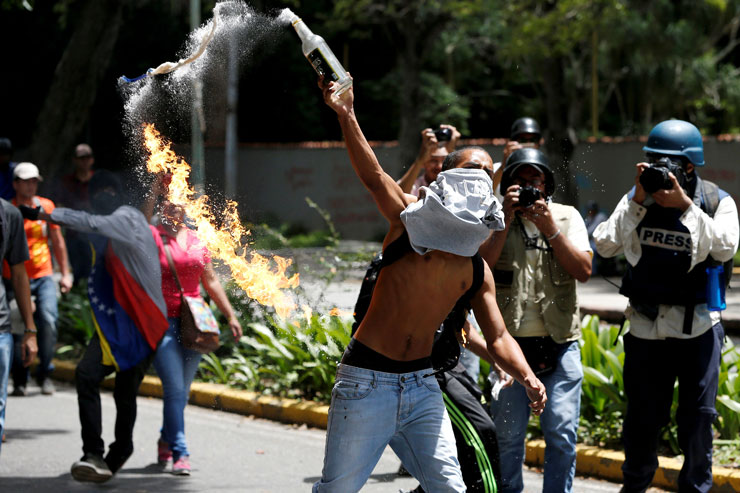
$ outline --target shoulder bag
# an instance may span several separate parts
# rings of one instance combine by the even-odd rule
[[[194,297],[185,295],[176,270],[169,246],[164,238],[164,247],[170,269],[173,275],[181,296],[180,336],[183,347],[205,354],[209,353],[217,349],[220,344],[219,337],[220,333],[218,325],[210,308],[202,297],[198,296]]]

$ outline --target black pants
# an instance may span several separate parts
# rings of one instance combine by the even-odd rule
[[[102,416],[99,386],[106,376],[115,371],[115,366],[103,365],[100,341],[96,333],[91,340],[75,372],[81,430],[83,445],[83,453],[103,456],[105,451],[104,442],[102,438]],[[110,447],[110,453],[125,458],[133,452],[133,442],[132,438],[137,409],[136,398],[140,384],[153,357],[153,353],[134,367],[117,373],[115,379],[114,398],[116,406],[115,441]]]
[[[458,458],[465,483],[469,492],[492,492],[498,490],[493,483],[499,484],[500,471],[498,443],[494,424],[489,414],[481,403],[481,392],[476,383],[468,375],[462,365],[458,364],[455,368],[437,376],[443,394],[445,404],[452,422],[457,444]]]
[[[650,484],[657,466],[657,442],[661,429],[669,422],[675,382],[678,378],[679,392],[677,419],[679,445],[685,458],[678,480],[679,492],[709,492],[712,486],[712,454],[713,422],[716,416],[715,403],[718,387],[719,366],[724,335],[723,326],[719,323],[702,335],[691,339],[646,340],[627,334],[624,338],[625,349],[624,382],[628,404],[623,436],[625,451],[625,461],[622,467],[626,492],[644,491]]]

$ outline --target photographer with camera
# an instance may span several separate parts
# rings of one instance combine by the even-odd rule
[[[684,455],[684,462],[678,478],[679,491],[706,492],[712,489],[712,424],[716,416],[715,404],[724,331],[721,321],[725,280],[720,274],[722,263],[731,259],[737,250],[739,233],[737,209],[734,200],[716,185],[699,178],[695,168],[705,166],[702,136],[695,126],[686,121],[669,120],[656,125],[650,133],[645,147],[648,163],[638,163],[634,187],[621,200],[608,220],[597,227],[593,236],[601,256],[610,257],[623,253],[629,265],[619,291],[630,300],[624,316],[630,321],[629,332],[624,337],[625,360],[623,374],[627,405],[623,436],[625,452],[623,493],[643,492],[650,486],[657,464],[657,441],[662,428],[669,423],[675,380],[679,382],[677,421],[679,445]]]
[[[545,155],[535,148],[519,148],[511,153],[504,167],[501,184],[506,227],[503,231],[495,233],[480,249],[481,254],[493,270],[497,302],[508,330],[520,345],[529,364],[546,387],[550,401],[539,421],[546,441],[543,492],[571,493],[576,461],[576,435],[579,419],[581,384],[583,377],[578,340],[580,336],[580,318],[576,293],[576,279],[584,283],[591,275],[591,251],[584,221],[576,208],[550,201],[555,189],[555,180]],[[491,408],[499,442],[502,492],[510,493],[523,491],[522,470],[529,413],[525,389],[496,366],[494,376],[505,382],[498,399],[492,401]]]
[[[444,158],[454,150],[461,135],[453,125],[443,124],[437,129],[425,128],[421,133],[422,143],[417,158],[397,182],[403,192],[417,195],[420,187],[429,185],[434,181],[441,170]],[[420,174],[423,169],[424,173]]]

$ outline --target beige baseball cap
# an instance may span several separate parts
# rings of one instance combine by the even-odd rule
[[[76,146],[74,156],[77,158],[82,158],[93,157],[93,153],[92,149],[87,143],[82,143]]]
[[[29,180],[27,179],[37,178],[40,182],[44,179],[40,176],[39,171],[36,165],[32,163],[28,162],[21,162],[16,165],[13,172],[14,179]]]

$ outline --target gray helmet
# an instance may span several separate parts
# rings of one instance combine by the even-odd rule
[[[535,134],[539,137],[541,137],[541,131],[539,125],[536,120],[530,117],[523,117],[514,121],[511,128],[510,137],[513,140],[518,140],[516,137],[522,134]]]
[[[514,176],[517,170],[526,165],[532,166],[542,172],[545,176],[545,195],[550,198],[555,190],[554,174],[550,168],[548,160],[544,153],[538,149],[530,148],[522,148],[514,151],[508,158],[504,166],[501,182],[501,190],[503,194],[513,183]]]

